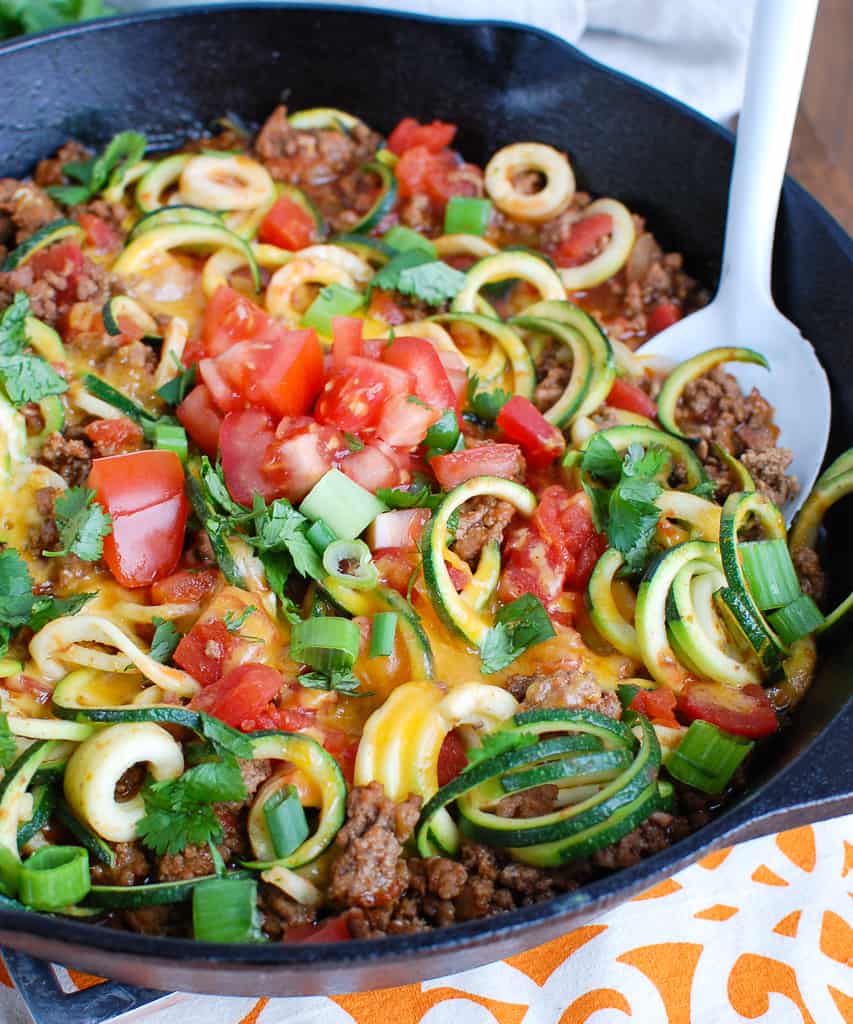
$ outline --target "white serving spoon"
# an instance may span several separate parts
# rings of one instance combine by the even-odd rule
[[[813,349],[796,326],[779,312],[771,296],[771,264],[777,209],[819,0],[759,0],[753,25],[743,105],[739,121],[729,198],[721,276],[717,294],[708,306],[672,326],[639,349],[637,354],[654,357],[653,362],[672,365],[713,347],[732,345],[752,347],[767,356],[771,372],[754,365],[731,364],[727,367],[746,391],[754,385],[772,403],[780,433],[779,443],[793,451],[792,469],[801,484],[800,494],[783,509],[789,522],[811,490],[824,456],[830,426],[830,394],[827,376]]]

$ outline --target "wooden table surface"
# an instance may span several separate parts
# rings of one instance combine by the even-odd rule
[[[822,0],[818,15],[812,48],[790,156],[789,169],[793,176],[817,198],[849,232],[853,234],[853,105],[849,102],[853,89],[853,62],[850,55],[853,44],[853,0]]]

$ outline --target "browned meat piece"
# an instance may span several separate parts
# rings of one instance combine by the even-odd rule
[[[502,541],[504,532],[514,515],[516,509],[509,503],[488,494],[473,498],[460,508],[453,549],[460,558],[472,563],[476,561],[484,546],[491,541]]]
[[[802,590],[806,594],[819,603],[824,599],[826,591],[826,578],[818,554],[814,549],[807,547],[801,547],[792,552],[792,558]]]
[[[157,858],[156,871],[158,881],[177,881],[212,874],[215,870],[213,860],[208,846],[199,846],[190,844],[180,853],[163,855]],[[221,803],[212,805],[223,828],[223,838],[217,847],[226,864],[233,859],[246,856],[249,852],[244,817],[240,812],[241,804],[225,804]]]
[[[594,865],[609,870],[616,870],[633,866],[643,859],[666,848],[675,840],[674,830],[675,820],[672,815],[664,812],[655,812],[636,829],[615,843],[596,852],[592,858]]]
[[[557,402],[565,390],[571,376],[571,367],[554,361],[544,372],[537,384],[534,393],[534,404],[542,411],[547,410]]]
[[[30,547],[33,552],[40,552],[44,550],[56,550],[59,545],[59,532],[53,514],[55,498],[61,491],[57,488],[46,487],[38,489],[35,494],[36,506],[41,520],[39,526],[32,531],[30,538]]]
[[[621,718],[621,703],[615,693],[602,690],[590,673],[574,669],[557,669],[551,674],[539,673],[527,676],[520,675],[512,676],[507,680],[507,688],[518,698],[523,697],[522,710],[543,707],[593,710],[615,719]]]
[[[138,764],[132,766],[124,773],[118,781],[115,787],[115,799],[119,802],[125,801],[132,798],[138,794],[144,784],[147,774],[147,766],[142,764]]]
[[[121,917],[128,929],[141,934],[150,935],[186,935],[187,921],[185,906],[177,905],[149,906],[121,912]]]
[[[316,919],[316,909],[298,903],[275,886],[265,883],[260,883],[258,897],[258,906],[262,915],[262,928],[271,940],[280,940],[289,927],[314,923]]]
[[[403,224],[426,235],[434,235],[436,227],[439,222],[439,216],[429,197],[425,195],[417,194],[405,200],[400,209],[400,219]]]
[[[0,213],[8,215],[15,229],[14,244],[17,245],[26,240],[39,229],[61,217],[61,212],[51,198],[37,184],[7,178],[0,180]]]
[[[367,786],[353,788],[347,800],[348,819],[338,834],[336,842],[340,852],[331,869],[329,897],[332,902],[344,907],[356,906],[366,908],[387,906],[393,903],[406,888],[408,877],[405,861],[401,857],[404,842],[409,838],[417,821],[421,798],[411,797],[400,805],[386,797],[381,783],[373,781]]]
[[[271,765],[268,759],[259,760],[241,760],[239,764],[241,773],[247,792],[246,803],[250,803],[252,798],[260,787],[269,777],[271,773]]]
[[[63,166],[67,163],[76,163],[83,162],[90,158],[91,154],[87,148],[77,141],[71,140],[63,145],[53,157],[45,159],[38,163],[34,177],[36,184],[43,188],[54,185],[60,185],[70,183],[68,179],[63,172]]]
[[[31,311],[34,316],[54,326],[62,315],[78,302],[91,302],[99,309],[109,297],[108,272],[84,256],[82,270],[77,271],[71,261],[59,271],[48,270],[36,278],[30,263],[12,271],[0,272],[0,309],[5,308],[11,301],[14,294],[19,291],[25,291],[30,301]]]
[[[135,843],[118,843],[113,846],[115,857],[115,864],[111,867],[93,860],[91,868],[92,883],[102,885],[129,886],[145,883],[151,873],[150,865],[140,844]]]
[[[82,485],[87,480],[91,464],[91,448],[84,440],[68,438],[57,432],[50,435],[45,442],[39,455],[39,461],[60,475],[70,487]]]
[[[547,784],[501,798],[495,808],[495,813],[499,816],[509,818],[527,818],[551,813],[557,809],[558,788],[554,785]]]
[[[761,450],[748,450],[740,457],[743,464],[752,476],[759,490],[778,506],[782,507],[785,503],[798,494],[800,489],[796,477],[787,475],[786,471],[793,459],[793,454],[789,449],[780,447]]]
[[[82,214],[91,214],[106,222],[113,230],[123,237],[125,233],[123,226],[128,216],[129,210],[121,203],[115,203],[102,199],[95,199],[88,203],[74,206],[70,215],[76,219]]]

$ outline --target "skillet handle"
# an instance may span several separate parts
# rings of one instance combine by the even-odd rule
[[[736,810],[734,825],[722,838],[726,844],[741,842],[752,838],[843,815],[853,813],[853,702],[852,699],[819,740],[788,769],[771,781],[755,798]]]

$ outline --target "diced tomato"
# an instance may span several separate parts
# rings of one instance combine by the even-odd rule
[[[571,267],[581,265],[589,260],[603,239],[612,233],[613,229],[612,217],[607,214],[593,214],[575,221],[568,236],[562,240],[552,254],[556,264],[561,267]]]
[[[202,358],[196,366],[202,382],[220,419],[223,413],[234,412],[245,408],[247,402],[232,385],[222,372],[222,368],[217,359],[211,358]]]
[[[373,493],[380,488],[393,487],[405,482],[400,469],[396,462],[384,451],[376,445],[367,445],[361,450],[347,455],[340,464],[341,471],[360,486]]]
[[[382,513],[375,519],[368,532],[368,542],[373,550],[382,550],[392,548],[410,551],[417,550],[419,541],[427,522],[431,516],[431,510],[422,508],[413,509],[397,509]]]
[[[278,336],[263,340],[235,343],[216,359],[216,365],[230,389],[250,405],[261,406],[277,416],[297,416],[308,412],[323,384],[324,370],[323,352],[314,330],[287,330],[281,326]],[[204,381],[210,386],[207,361],[203,360],[200,365]]]
[[[439,167],[435,168],[428,182],[428,191],[433,201],[443,208],[453,196],[476,197],[482,195],[482,185],[483,173],[481,169],[474,164],[457,162],[454,158],[453,164],[445,163]]]
[[[85,232],[88,245],[100,251],[109,251],[118,247],[121,243],[121,237],[110,224],[101,218],[91,213],[81,213],[77,218],[78,222]]]
[[[209,686],[219,680],[222,675],[224,662],[235,642],[234,638],[220,619],[206,622],[198,622],[181,639],[173,655],[173,662],[187,672],[204,686]]]
[[[454,408],[456,404],[456,394],[448,378],[447,373],[435,347],[427,341],[414,337],[401,337],[395,339],[383,352],[382,361],[410,373],[414,379],[414,394],[423,401],[440,412]]]
[[[564,590],[579,591],[585,587],[594,566],[606,546],[606,538],[595,531],[588,497],[582,492],[571,495],[561,486],[554,484],[543,491],[537,508],[529,522],[517,526],[511,533],[504,548],[504,564],[500,586],[500,598],[505,601],[513,600],[528,592],[538,597],[547,607],[557,599]]]
[[[234,728],[241,729],[248,725],[247,731],[251,731],[255,716],[262,712],[279,693],[285,684],[281,674],[268,666],[259,663],[249,662],[233,668],[218,681],[206,687],[191,701],[191,708],[203,710]]]
[[[388,586],[402,594],[406,594],[410,580],[419,563],[419,556],[415,549],[410,550],[401,548],[390,548],[375,551],[373,560],[379,575],[379,580],[382,585]]]
[[[89,477],[89,486],[95,490],[95,498],[112,517],[112,532],[104,539],[104,556],[113,575],[124,586],[133,588],[147,585],[170,574],[176,567],[181,554],[189,505],[184,493],[184,473],[178,456],[170,451],[146,450],[94,460]]]
[[[436,153],[431,152],[426,146],[418,145],[406,150],[396,163],[395,172],[401,197],[405,198],[415,195],[427,195],[431,198],[441,199],[441,193],[435,194],[451,170],[458,166],[458,161],[454,154],[445,148]]]
[[[395,301],[390,292],[376,288],[372,290],[368,313],[371,318],[381,320],[391,325],[398,325],[406,322],[407,316]]]
[[[118,417],[114,419],[102,419],[96,420],[86,426],[85,433],[92,442],[96,453],[98,457],[110,456],[138,450],[142,444],[143,434],[141,427],[132,420],[126,417]]]
[[[435,457],[430,460],[430,465],[441,487],[447,491],[474,477],[488,475],[510,479],[518,476],[523,469],[524,463],[520,448],[516,444],[497,443],[484,445],[458,452],[449,453]]]
[[[260,242],[270,244],[287,250],[294,251],[304,248],[310,244],[314,238],[316,229],[314,218],[296,202],[285,196],[281,196],[276,201],[260,225],[258,236]]]
[[[221,285],[213,294],[206,305],[202,327],[201,346],[204,355],[215,358],[235,343],[243,341],[266,340],[279,336],[281,324],[268,315],[264,310],[240,293],[226,285]]]
[[[696,720],[706,721],[729,733],[755,739],[769,735],[778,729],[778,721],[772,704],[761,686],[752,683],[740,688],[709,682],[697,681],[687,683],[677,698],[677,709],[680,717],[689,722]]]
[[[55,301],[60,312],[67,312],[69,307],[76,302],[78,293],[77,283],[87,263],[86,258],[77,243],[65,240],[57,242],[35,252],[28,262],[34,281],[45,277],[45,272],[49,271],[63,279],[65,283],[63,287],[54,290]]]
[[[317,925],[311,924],[288,926],[285,931],[282,941],[290,943],[315,943],[349,941],[351,937],[346,914],[342,914],[332,918],[328,919]]]
[[[362,357],[348,357],[340,370],[326,384],[315,406],[314,415],[319,422],[331,424],[345,431],[357,434],[378,424],[385,401],[393,394],[411,394],[414,384],[412,375],[395,367]]]
[[[333,427],[317,423],[309,417],[284,418],[278,425],[274,438],[265,451],[263,457],[263,473],[277,495],[285,497],[294,502],[300,501],[311,489],[318,480],[341,459],[348,450],[343,435]]]
[[[414,396],[404,395],[394,395],[385,402],[377,429],[377,436],[390,445],[403,448],[412,448],[421,443],[426,436],[427,430],[442,416],[439,411],[421,401]]]
[[[342,730],[327,727],[322,730],[322,743],[327,752],[331,754],[338,763],[347,782],[351,785],[353,781],[355,764],[359,741]]]
[[[363,355],[363,344],[362,340],[364,321],[358,318],[342,316],[332,317],[332,330],[333,342],[332,347],[333,365],[337,368],[343,367],[345,360],[350,357],[358,357]]]
[[[229,492],[234,500],[251,507],[254,493],[259,493],[267,502],[280,494],[275,484],[263,470],[267,450],[275,438],[274,422],[268,413],[257,409],[229,413],[223,420],[219,438],[223,475]]]
[[[657,406],[653,399],[639,387],[629,383],[617,377],[614,381],[606,402],[610,406],[638,414],[653,420],[657,418]]]
[[[672,302],[664,301],[659,303],[650,310],[646,318],[647,333],[651,336],[658,334],[678,321],[683,317],[683,313],[679,306]]]
[[[678,728],[679,724],[674,714],[676,706],[676,699],[674,693],[666,687],[649,690],[640,689],[629,705],[630,710],[646,715],[652,722],[672,728]]]
[[[215,458],[219,445],[219,438],[223,417],[213,401],[210,390],[203,384],[197,384],[176,408],[176,416],[186,430],[189,436],[198,447],[211,458]]]
[[[442,364],[456,398],[454,409],[461,410],[468,389],[468,373],[464,362],[458,354],[452,351],[437,350],[438,357]]]
[[[454,730],[448,733],[443,742],[439,752],[437,771],[439,787],[446,785],[465,769],[468,763],[466,749],[458,733]]]
[[[546,419],[538,409],[527,399],[519,395],[513,395],[498,413],[496,423],[499,429],[512,441],[520,445],[529,464],[534,467],[541,467],[549,464],[562,455],[566,447],[565,439],[561,431]]]
[[[216,586],[219,578],[219,571],[215,568],[195,571],[182,570],[154,583],[151,588],[152,601],[157,604],[198,602],[212,592]]]
[[[421,124],[413,118],[407,117],[402,119],[394,129],[388,138],[387,145],[392,152],[399,156],[407,150],[417,146],[422,146],[432,152],[437,152],[451,144],[456,133],[457,129],[455,125],[435,120],[430,124]]]

